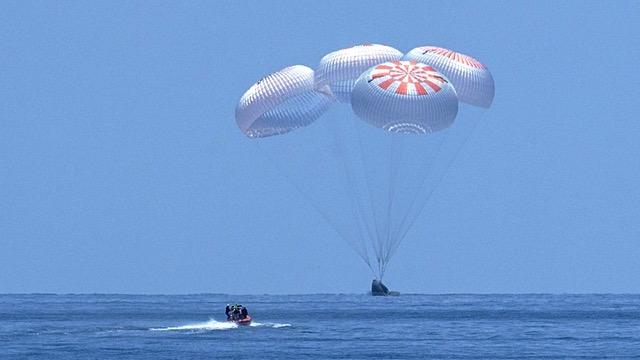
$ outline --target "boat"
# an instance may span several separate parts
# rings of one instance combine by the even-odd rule
[[[248,325],[251,323],[252,319],[248,312],[246,308],[239,304],[232,305],[228,304],[225,309],[225,313],[227,317],[227,322],[232,322],[238,325]]]
[[[230,320],[232,321],[239,325],[250,325],[252,319],[250,315],[247,315],[244,319],[236,320]]]

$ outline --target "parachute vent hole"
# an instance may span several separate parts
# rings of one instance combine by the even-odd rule
[[[427,134],[433,132],[429,129],[427,129],[417,124],[413,123],[394,123],[383,126],[385,130],[393,133],[402,134],[415,134],[422,135]]]

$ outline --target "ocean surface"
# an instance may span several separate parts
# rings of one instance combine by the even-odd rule
[[[0,359],[457,359],[575,359],[640,358],[640,295],[405,295],[383,298],[360,295],[263,295],[237,296],[213,294],[171,296],[157,295],[66,295],[33,294],[29,295],[0,295]],[[231,302],[246,305],[255,320],[251,326],[238,326],[224,321],[224,305]]]

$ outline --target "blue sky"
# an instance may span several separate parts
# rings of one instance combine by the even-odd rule
[[[366,292],[372,276],[347,246],[282,177],[253,144],[241,135],[234,122],[234,105],[244,90],[263,75],[292,64],[315,66],[325,53],[357,43],[383,43],[405,51],[421,45],[440,45],[475,56],[490,67],[496,83],[496,97],[490,112],[465,146],[421,218],[396,255],[385,278],[392,288],[407,292],[640,292],[640,251],[640,141],[639,62],[640,6],[638,2],[408,2],[310,2],[284,1],[182,2],[132,1],[52,2],[2,1],[0,11],[0,292],[267,293]],[[238,254],[228,251],[231,246],[243,247]]]

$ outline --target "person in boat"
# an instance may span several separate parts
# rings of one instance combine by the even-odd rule
[[[227,304],[225,308],[225,313],[227,321],[231,320],[231,309],[229,304]]]
[[[246,307],[242,307],[241,312],[241,319],[245,320],[248,316],[248,311]]]
[[[234,305],[232,313],[232,319],[235,321],[240,319],[240,305],[236,305],[238,304]]]

